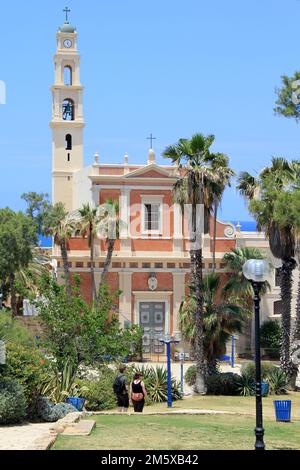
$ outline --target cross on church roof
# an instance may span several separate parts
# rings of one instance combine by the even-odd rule
[[[150,140],[151,146],[150,148],[153,149],[153,140],[156,140],[155,136],[154,138],[151,132],[150,137],[147,137],[147,140]]]
[[[62,11],[66,13],[66,21],[68,24],[68,15],[71,11],[68,7],[64,7],[66,8]]]

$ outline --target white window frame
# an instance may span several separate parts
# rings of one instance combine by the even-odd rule
[[[152,235],[162,235],[163,233],[163,196],[157,195],[144,195],[141,200],[142,208],[141,233],[144,235],[148,234]],[[157,230],[145,230],[146,215],[145,206],[147,204],[159,204],[159,229]]]

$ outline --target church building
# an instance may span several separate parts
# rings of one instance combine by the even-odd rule
[[[84,168],[84,138],[83,87],[80,80],[80,56],[78,50],[78,35],[67,19],[57,32],[57,50],[54,57],[55,81],[52,87],[52,119],[50,125],[52,129],[52,183],[53,203],[62,202],[70,213],[88,203],[94,206],[102,204],[109,198],[119,202],[120,217],[123,222],[120,239],[116,240],[112,261],[108,276],[108,282],[111,288],[121,290],[117,308],[121,325],[140,324],[145,330],[144,349],[146,354],[155,355],[164,352],[158,338],[164,333],[176,334],[178,330],[178,314],[180,305],[187,291],[186,287],[190,270],[189,242],[185,234],[180,205],[173,203],[172,189],[180,173],[177,165],[158,165],[152,145],[142,164],[133,164],[125,154],[123,164],[102,164],[99,154],[95,154],[93,164]],[[264,234],[253,232],[242,232],[240,225],[218,221],[216,245],[216,271],[225,277],[229,275],[222,260],[225,253],[236,247],[251,246],[269,250]],[[87,241],[81,237],[73,237],[69,244],[69,259],[71,272],[80,274],[83,294],[88,301],[92,299],[92,289],[90,281],[90,254]],[[270,281],[273,290],[263,298],[263,310],[264,320],[280,318],[279,291],[275,273]],[[97,240],[95,251],[95,263],[96,283],[99,283],[106,256],[106,240]],[[205,236],[203,251],[205,272],[212,270],[212,228],[211,233]],[[53,256],[59,277],[63,273],[60,250],[54,245]],[[245,339],[239,339],[239,350],[246,347]]]

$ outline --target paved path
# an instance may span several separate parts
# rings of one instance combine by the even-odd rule
[[[26,424],[18,426],[8,426],[0,427],[0,450],[45,450],[55,437],[50,431],[51,423],[45,423],[39,424]]]

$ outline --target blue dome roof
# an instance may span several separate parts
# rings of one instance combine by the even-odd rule
[[[62,32],[70,33],[74,33],[76,30],[77,29],[70,24],[71,23],[66,22],[58,29]]]

